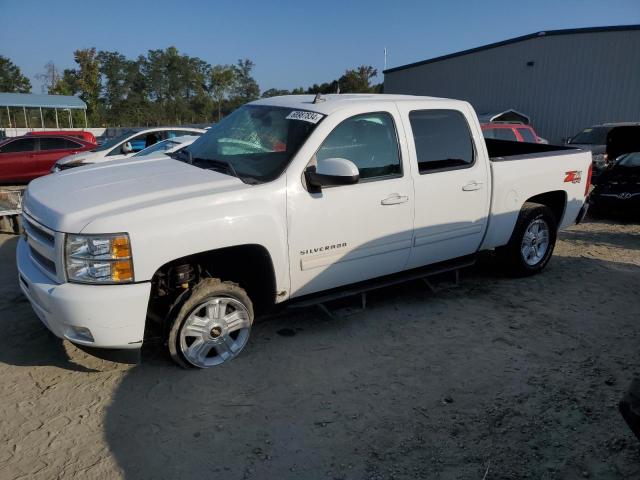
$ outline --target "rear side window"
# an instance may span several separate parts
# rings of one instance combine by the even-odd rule
[[[486,138],[502,140],[513,141],[518,141],[517,137],[511,128],[492,128],[490,129],[483,130],[483,136]]]
[[[472,139],[467,122],[463,114],[454,110],[424,110],[410,112],[409,117],[414,139],[419,171],[422,174],[443,170],[465,168],[471,166],[474,162],[474,151]]]
[[[32,138],[22,138],[11,142],[2,146],[0,153],[10,153],[25,152],[34,151],[36,147],[36,139]]]
[[[518,131],[521,136],[522,137],[524,142],[533,143],[537,143],[537,139],[536,138],[530,129],[526,128],[518,128]]]
[[[343,158],[351,161],[358,167],[361,179],[401,175],[401,169],[397,137],[393,119],[389,113],[372,113],[352,117],[339,124],[329,135],[318,150],[316,155],[318,160],[332,158]]]

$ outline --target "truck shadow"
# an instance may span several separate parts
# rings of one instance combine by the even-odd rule
[[[35,314],[20,290],[17,280],[17,270],[15,262],[15,252],[19,237],[13,235],[0,244],[0,262],[4,267],[0,273],[0,318],[2,322],[3,333],[0,337],[0,362],[13,365],[24,366],[42,366],[47,365],[75,371],[86,372],[97,371],[72,361],[67,351],[64,342],[48,331]]]
[[[556,256],[543,275],[521,279],[507,279],[495,268],[491,254],[482,255],[477,266],[464,272],[461,285],[455,288],[442,284],[443,290],[433,295],[419,280],[369,293],[369,308],[358,312],[358,300],[339,302],[333,319],[310,308],[256,323],[247,351],[230,363],[210,370],[185,371],[173,366],[157,348],[145,351],[143,363],[127,371],[107,410],[104,435],[112,453],[127,478],[319,478],[362,478],[390,469],[426,479],[445,471],[457,478],[474,478],[484,471],[485,442],[493,443],[495,409],[509,411],[511,403],[522,403],[524,396],[557,395],[566,389],[581,391],[584,377],[548,376],[558,363],[578,372],[583,358],[613,338],[611,332],[633,327],[632,311],[640,312],[638,297],[628,298],[637,283],[639,267],[582,257]],[[540,411],[521,406],[519,415],[501,417],[501,429],[514,431],[501,445],[493,469],[523,469],[514,459],[527,458],[529,471],[545,471],[548,457],[531,455],[531,445],[551,445],[550,431],[534,427]],[[559,456],[571,456],[571,444],[585,438],[599,439],[597,425],[556,420],[557,407],[544,409],[543,421],[557,422],[562,444],[556,448]],[[538,374],[545,378],[545,389],[531,391],[525,386]],[[612,319],[594,313],[608,294]],[[624,425],[611,422],[606,431],[625,432]],[[606,417],[604,400],[592,417]],[[604,274],[611,289],[603,292],[601,279]],[[594,392],[595,399],[610,393]]]

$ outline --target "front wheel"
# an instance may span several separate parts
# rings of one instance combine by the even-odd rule
[[[188,298],[182,305],[173,319],[168,338],[169,351],[173,360],[184,368],[194,367],[199,368],[206,368],[222,364],[236,357],[242,350],[248,341],[254,316],[252,303],[245,291],[236,284],[229,282],[223,282],[218,279],[204,279],[196,285]]]
[[[508,272],[516,276],[526,276],[538,273],[544,269],[551,257],[555,246],[557,234],[557,222],[553,213],[549,207],[541,204],[527,202],[522,207],[512,235],[508,244],[498,249],[497,252],[504,266]]]

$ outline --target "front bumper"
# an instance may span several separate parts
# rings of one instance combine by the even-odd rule
[[[123,285],[86,285],[70,283],[59,284],[54,282],[41,271],[31,258],[28,245],[24,239],[20,239],[17,249],[18,280],[22,291],[29,301],[34,311],[47,328],[57,336],[68,340],[75,344],[85,347],[117,349],[140,349],[142,345],[147,309],[151,286],[149,282]]]

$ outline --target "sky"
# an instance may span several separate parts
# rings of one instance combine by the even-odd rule
[[[95,46],[99,50],[117,51],[132,59],[148,50],[175,46],[183,53],[199,57],[212,64],[234,63],[240,58],[249,58],[255,62],[254,76],[263,89],[305,87],[337,78],[347,69],[362,65],[372,65],[380,71],[377,81],[382,81],[385,46],[389,68],[544,30],[630,24],[640,24],[640,0],[551,0],[507,1],[499,0],[347,1],[325,0],[321,2],[271,0],[255,1],[154,0],[145,2],[138,0],[77,1],[73,0],[0,0],[0,55],[8,57],[32,80],[34,93],[40,93],[40,82],[35,78],[50,60],[61,70],[74,67],[73,50]]]

